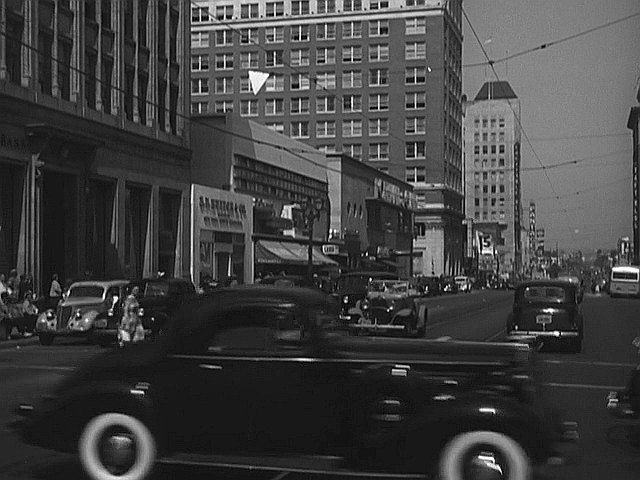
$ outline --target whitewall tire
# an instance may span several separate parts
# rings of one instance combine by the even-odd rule
[[[150,473],[155,463],[157,448],[155,440],[150,430],[144,423],[132,416],[120,413],[102,413],[92,418],[83,429],[78,444],[79,455],[81,463],[85,471],[92,480],[140,480],[146,478]]]
[[[478,457],[483,460],[479,463],[484,463],[484,468],[495,469],[497,478],[502,478],[506,480],[530,480],[532,475],[531,464],[528,456],[520,444],[505,434],[491,431],[471,431],[459,434],[450,440],[445,446],[441,454],[438,467],[439,480],[471,480],[475,476],[469,473],[472,466],[469,462],[477,462]]]

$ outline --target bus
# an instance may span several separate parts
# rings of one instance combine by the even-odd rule
[[[640,266],[626,266],[616,266],[612,268],[611,273],[610,287],[609,289],[611,297],[622,296],[640,296]]]

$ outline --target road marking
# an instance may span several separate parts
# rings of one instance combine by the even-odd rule
[[[607,362],[595,361],[591,362],[587,361],[556,360],[543,360],[540,362],[545,363],[555,364],[580,365],[599,366],[608,367],[617,367],[630,368],[634,368],[638,365],[631,363],[625,363]]]
[[[545,386],[554,387],[564,388],[587,389],[603,390],[612,391],[624,390],[626,388],[623,386],[609,386],[603,385],[581,384],[559,383],[552,382],[544,383]]]
[[[494,340],[506,332],[506,329],[502,329],[502,330],[484,340],[486,342],[490,342]]]
[[[25,369],[38,370],[61,371],[71,371],[75,370],[75,367],[56,366],[36,365],[0,365],[0,369]]]

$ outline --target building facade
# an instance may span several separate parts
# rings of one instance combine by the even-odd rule
[[[341,260],[341,264],[348,269],[388,269],[404,276],[412,275],[413,216],[416,203],[411,185],[381,172],[364,163],[342,154],[328,154],[327,174],[329,183],[329,195],[331,207],[329,241],[339,247],[338,256]]]
[[[423,253],[420,269],[424,274],[433,267],[439,273],[455,273],[461,268],[464,244],[461,127],[461,63],[462,47],[461,0],[312,0],[260,1],[198,0],[192,10],[192,112],[233,111],[326,152],[344,153],[412,185],[418,200],[417,223],[422,226],[414,247]],[[269,77],[258,94],[254,94],[249,77],[250,69],[268,73]]]
[[[640,156],[640,75],[636,84],[636,98],[639,104],[631,108],[628,119],[627,126],[632,132],[633,151],[632,158],[633,197],[633,222],[632,229],[633,233],[632,240],[632,257],[634,265],[640,264],[640,184],[639,180]]]
[[[123,2],[100,0],[93,2],[72,1],[0,0],[0,272],[15,267],[20,273],[33,275],[37,287],[46,288],[53,272],[63,279],[91,275],[98,277],[142,277],[161,271],[170,276],[189,276],[189,237],[190,161],[188,124],[184,121],[189,106],[188,85],[189,73],[178,61],[188,55],[189,3],[184,0],[150,2],[142,0]]]
[[[488,82],[483,85],[473,101],[467,102],[465,106],[465,203],[466,217],[474,219],[474,223],[496,223],[504,227],[501,235],[505,245],[497,247],[504,259],[501,265],[501,272],[520,273],[522,265],[521,243],[522,229],[521,218],[522,212],[520,182],[520,143],[521,139],[520,114],[520,103],[508,82]]]

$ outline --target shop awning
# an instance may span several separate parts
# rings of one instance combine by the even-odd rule
[[[308,262],[308,248],[306,245],[289,242],[284,242],[268,240],[257,240],[255,246],[255,262],[259,264],[285,264],[306,265]],[[338,265],[338,263],[321,253],[320,249],[314,245],[313,250],[313,256],[312,260],[314,265]]]

